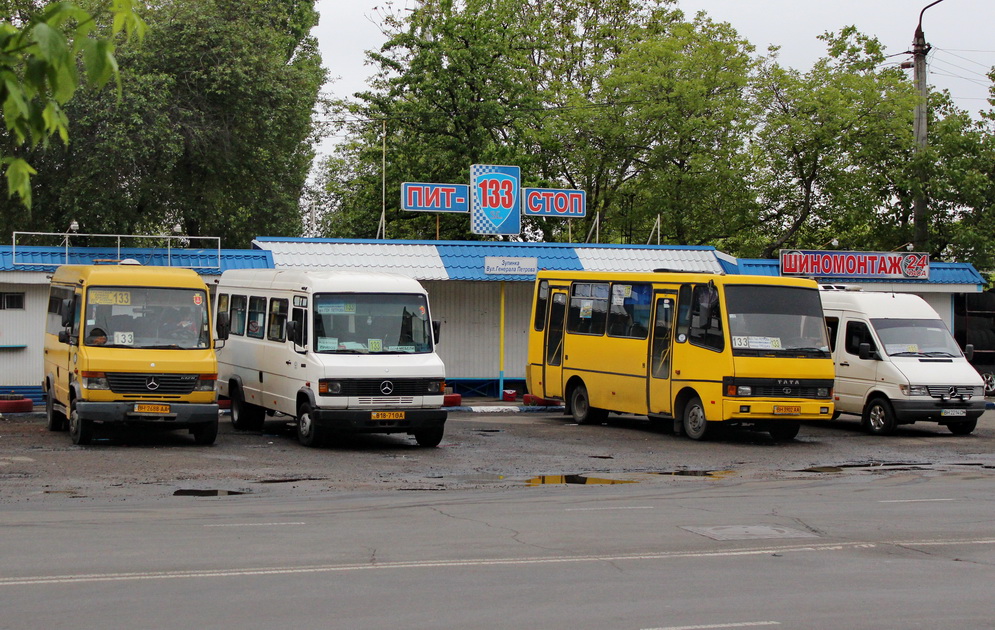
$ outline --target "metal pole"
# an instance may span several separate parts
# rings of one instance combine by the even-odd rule
[[[925,10],[943,1],[937,0],[922,9],[914,36],[912,53],[914,57],[914,83],[918,97],[914,114],[914,132],[916,147],[919,188],[913,200],[914,242],[916,251],[929,252],[928,201],[926,197],[926,189],[929,179],[928,169],[923,162],[928,144],[927,132],[928,120],[928,89],[926,77],[926,57],[931,48],[926,42],[922,28],[922,18]]]

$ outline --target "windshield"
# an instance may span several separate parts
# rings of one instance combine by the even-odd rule
[[[818,290],[791,286],[733,285],[726,287],[726,295],[730,334],[734,355],[745,356],[783,356],[830,357],[830,352],[821,303]]]
[[[890,356],[949,357],[958,357],[962,355],[961,350],[942,321],[937,319],[872,319],[871,321],[886,354]]]
[[[153,287],[90,287],[87,292],[83,344],[90,346],[121,347],[149,349],[204,349],[210,347],[206,292],[202,290]]]
[[[419,294],[339,294],[326,293],[314,295],[314,350],[319,353],[336,354],[408,354],[432,352],[432,327],[429,318],[426,296]]]

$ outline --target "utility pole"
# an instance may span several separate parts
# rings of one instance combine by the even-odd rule
[[[923,161],[928,144],[927,130],[928,114],[928,88],[926,78],[926,57],[931,47],[926,42],[922,26],[922,18],[925,10],[943,1],[937,0],[922,9],[914,36],[912,51],[913,61],[914,83],[918,97],[914,115],[914,132],[916,147],[919,188],[913,200],[914,240],[915,251],[929,252],[928,208],[927,206],[926,189],[929,177],[928,170]]]

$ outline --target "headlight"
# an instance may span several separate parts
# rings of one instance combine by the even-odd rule
[[[198,380],[195,386],[195,391],[214,391],[217,378],[217,374],[202,374],[198,376]]]
[[[105,373],[101,372],[93,372],[85,371],[80,374],[84,388],[94,390],[106,390],[110,389]]]
[[[429,381],[428,385],[427,390],[429,394],[437,394],[445,392],[445,381],[443,380],[441,381]]]
[[[319,380],[318,389],[319,395],[340,395],[342,392],[342,384],[338,381],[321,379],[323,380]]]
[[[830,397],[830,392],[829,388],[818,388],[816,394],[817,398],[826,398]]]
[[[929,396],[928,387],[923,385],[900,385],[900,389],[903,394],[907,396]]]

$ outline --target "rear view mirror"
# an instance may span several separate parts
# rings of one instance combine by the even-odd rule
[[[441,322],[437,320],[432,320],[433,340],[436,345],[439,343],[441,330]]]
[[[62,317],[61,324],[64,328],[68,328],[72,326],[73,322],[75,307],[73,299],[64,299],[62,302]]]
[[[973,360],[974,352],[974,348],[973,344],[967,344],[964,349],[965,358],[969,361]]]
[[[287,335],[294,345],[300,346],[303,345],[303,332],[299,322],[295,320],[287,321]]]
[[[858,357],[863,360],[874,359],[878,359],[876,351],[870,350],[870,344],[866,342],[859,344]]]
[[[225,340],[229,337],[230,331],[230,319],[229,314],[225,312],[217,313],[216,330],[218,340]]]

